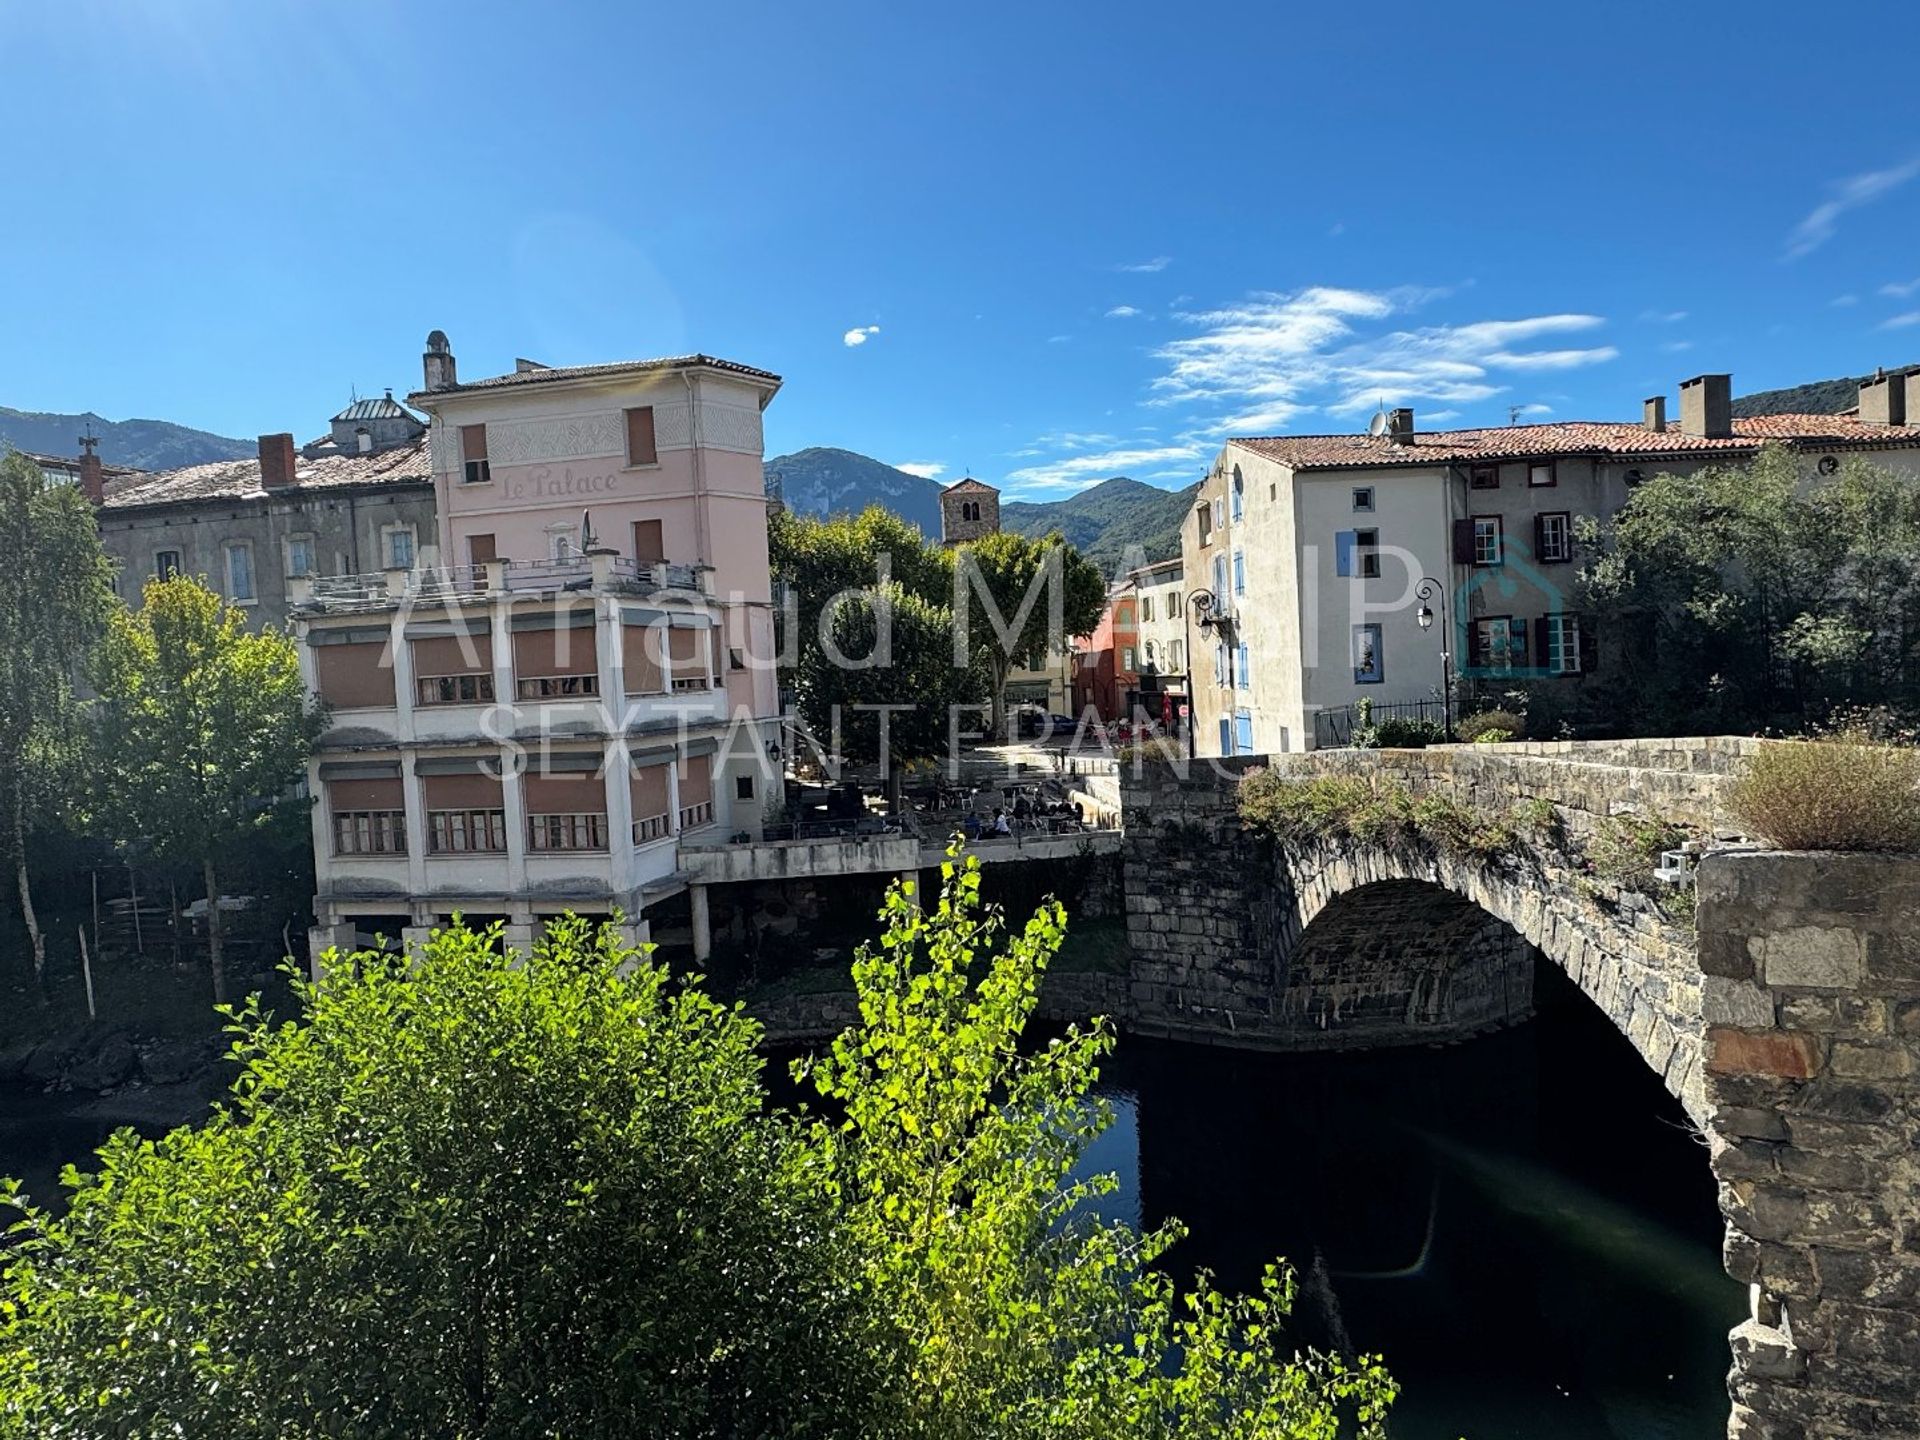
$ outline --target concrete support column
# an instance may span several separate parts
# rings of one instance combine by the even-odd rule
[[[410,892],[417,897],[426,893],[427,824],[424,801],[424,793],[416,772],[417,755],[410,748],[401,754],[405,835],[407,848],[408,884]]]
[[[401,932],[402,947],[411,960],[417,963],[435,927],[430,924],[423,925],[418,924],[404,927]]]
[[[603,769],[604,790],[607,815],[611,887],[616,896],[625,896],[633,887],[632,791],[629,776],[629,750],[624,736],[617,736],[608,744]]]
[[[690,885],[688,891],[694,960],[698,963],[703,963],[710,958],[712,946],[711,923],[708,892],[705,884]]]
[[[415,680],[410,648],[403,632],[409,609],[403,604],[394,611],[390,624],[390,651],[394,683],[397,736],[404,743],[415,738],[414,716]]]
[[[527,817],[521,773],[517,764],[505,763],[502,769],[501,782],[509,894],[524,895],[528,887],[527,856]]]
[[[351,923],[319,924],[309,929],[309,966],[310,978],[316,983],[324,982],[328,966],[326,957],[329,951],[338,952],[336,959],[343,960],[354,951],[355,928]]]

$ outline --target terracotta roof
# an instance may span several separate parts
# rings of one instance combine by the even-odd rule
[[[265,498],[270,493],[277,495],[393,484],[432,484],[429,442],[424,436],[411,444],[364,455],[347,454],[297,459],[294,485],[268,493],[262,485],[259,458],[215,462],[108,483],[102,510],[111,511],[153,506]]]
[[[679,356],[566,367],[539,367],[462,383],[442,390],[415,392],[408,397],[410,402],[418,404],[438,396],[601,376],[612,376],[627,372],[708,368],[780,384],[781,376],[739,363],[700,354]]]
[[[44,455],[36,452],[18,451],[22,456],[43,468],[53,468],[71,471],[77,476],[80,462],[77,457]],[[137,477],[147,473],[135,467],[102,463],[102,476],[104,481],[111,481],[117,477]]]
[[[1280,461],[1297,470],[1460,463],[1579,455],[1604,459],[1657,458],[1705,453],[1746,454],[1769,442],[1798,443],[1809,447],[1858,448],[1920,447],[1920,425],[1894,426],[1867,425],[1848,415],[1778,414],[1732,420],[1733,437],[1713,439],[1685,435],[1673,428],[1659,433],[1628,422],[1574,421],[1416,434],[1411,445],[1396,445],[1386,438],[1352,434],[1235,438],[1228,443]]]

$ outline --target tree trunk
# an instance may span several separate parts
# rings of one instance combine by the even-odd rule
[[[33,969],[36,984],[44,1000],[45,938],[39,926],[31,895],[23,821],[16,801],[13,829],[13,835],[17,860],[17,884],[24,924],[29,934]]]
[[[208,908],[208,937],[210,966],[214,999],[218,1003],[224,1003],[226,999],[220,895],[213,861],[203,861],[203,872]]]
[[[996,741],[1004,743],[1013,739],[1008,729],[1008,717],[1004,693],[1010,666],[1004,666],[996,662],[991,662],[993,688],[990,733]]]

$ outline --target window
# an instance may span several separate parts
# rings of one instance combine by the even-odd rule
[[[658,463],[653,406],[626,408],[625,415],[627,450],[627,465],[632,466],[651,466]]]
[[[1197,541],[1201,547],[1211,544],[1213,526],[1211,507],[1204,502],[1196,508]]]
[[[1154,603],[1151,595],[1142,595],[1140,603],[1140,621],[1145,622],[1151,622],[1154,618]]]
[[[1222,555],[1215,555],[1213,566],[1213,588],[1216,599],[1226,593],[1227,556]]]
[[[1542,622],[1546,631],[1546,658],[1548,671],[1555,675],[1575,675],[1581,673],[1581,635],[1578,615],[1560,613],[1546,616]]]
[[[1381,625],[1375,623],[1354,626],[1352,633],[1352,665],[1354,684],[1382,683],[1384,677]]]
[[[1166,593],[1164,614],[1169,619],[1177,618],[1181,614],[1182,606],[1182,597],[1180,592],[1176,590],[1170,590]]]
[[[1228,649],[1224,642],[1217,642],[1215,652],[1215,684],[1222,687],[1229,686],[1231,679]]]
[[[490,481],[490,467],[488,459],[487,428],[485,424],[460,426],[460,441],[464,484],[478,484]]]
[[[415,555],[414,532],[410,526],[394,526],[383,530],[383,537],[386,569],[409,569],[413,567]]]
[[[529,816],[529,849],[539,852],[568,851],[602,851],[607,849],[607,830],[606,815],[600,812],[534,814]]]
[[[1246,591],[1246,577],[1244,553],[1236,548],[1232,556],[1233,590],[1236,595],[1244,595]]]
[[[1171,642],[1169,647],[1171,672],[1177,675],[1184,672],[1185,662],[1184,641],[1176,640]]]
[[[1528,485],[1533,488],[1550,487],[1556,484],[1555,466],[1553,462],[1539,462],[1530,464],[1528,472]]]
[[[755,782],[751,773],[736,775],[735,780],[735,796],[737,800],[748,801],[753,800],[755,793]]]
[[[1371,512],[1375,509],[1374,496],[1374,488],[1370,487],[1357,487],[1352,490],[1352,509],[1356,512]]]
[[[743,651],[738,648],[728,647],[727,652],[728,667],[730,671],[737,672],[743,671],[747,668],[744,659]]]
[[[1224,528],[1225,522],[1224,503],[1222,499],[1216,497],[1212,501],[1212,516],[1215,529]]]
[[[494,679],[491,673],[471,673],[455,675],[425,675],[416,677],[416,704],[423,706],[490,703],[495,699]]]
[[[1133,646],[1125,646],[1122,650],[1122,658],[1121,669],[1127,672],[1133,672],[1135,668],[1135,651]]]
[[[250,542],[233,542],[223,546],[227,594],[230,600],[240,603],[252,603],[256,598],[253,567],[253,556]]]
[[[407,853],[404,810],[363,811],[334,812],[333,819],[334,850],[336,854],[382,854],[403,855]]]
[[[506,851],[506,826],[504,809],[455,809],[428,811],[429,850],[436,854],[497,853]]]
[[[156,578],[162,580],[173,578],[181,574],[181,559],[180,552],[176,550],[162,550],[155,553],[153,570]]]
[[[546,527],[549,559],[553,561],[565,561],[576,556],[578,552],[575,543],[576,531],[572,524],[559,522]]]
[[[314,573],[314,546],[313,537],[309,535],[297,535],[286,538],[286,572],[289,577],[308,577]]]
[[[1235,466],[1232,472],[1231,485],[1231,514],[1233,520],[1238,521],[1242,518],[1244,509],[1243,478],[1239,467]]]
[[[1476,618],[1471,638],[1470,664],[1485,673],[1503,675],[1511,673],[1517,658],[1524,663],[1527,653],[1525,620],[1502,616]]]
[[[1237,688],[1244,690],[1250,689],[1250,648],[1245,642],[1237,646],[1235,654],[1235,677]]]
[[[1570,518],[1566,512],[1541,514],[1537,517],[1536,560],[1545,563],[1561,563],[1569,561],[1572,557]]]
[[[1498,516],[1477,516],[1472,519],[1473,533],[1473,564],[1477,566],[1494,566],[1503,563],[1503,536],[1502,519]]]
[[[1143,656],[1145,668],[1151,670],[1155,669],[1156,659],[1156,652],[1155,641],[1146,641],[1143,647]]]
[[[1380,574],[1380,557],[1378,551],[1378,531],[1373,529],[1356,530],[1354,544],[1357,573],[1364,578],[1378,578]]]
[[[1477,490],[1491,490],[1499,488],[1499,471],[1497,465],[1474,465],[1470,472],[1470,488]]]

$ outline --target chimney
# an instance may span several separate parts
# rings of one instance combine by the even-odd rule
[[[455,360],[445,333],[436,329],[428,335],[426,352],[423,358],[424,389],[430,392],[452,389],[458,385]]]
[[[1906,386],[1899,377],[1889,377],[1883,369],[1878,369],[1874,376],[1862,383],[1859,390],[1858,417],[1861,424],[1881,426],[1900,426],[1905,424],[1908,398]]]
[[[103,463],[95,451],[98,439],[90,434],[80,438],[82,453],[79,459],[79,480],[80,488],[91,504],[97,507],[103,503],[104,497]]]
[[[1732,437],[1731,392],[1731,379],[1729,374],[1705,374],[1680,382],[1681,433],[1696,438],[1725,439]]]
[[[1408,446],[1414,443],[1414,411],[1410,408],[1403,407],[1392,410],[1389,415],[1388,435],[1392,444],[1400,446]]]
[[[1920,425],[1920,367],[1906,372],[1904,384],[1905,411],[1909,424]]]
[[[262,486],[269,490],[293,485],[295,478],[295,450],[291,433],[260,435],[258,442]]]
[[[1646,398],[1643,403],[1643,428],[1655,433],[1663,433],[1667,430],[1665,398],[1664,394]]]

